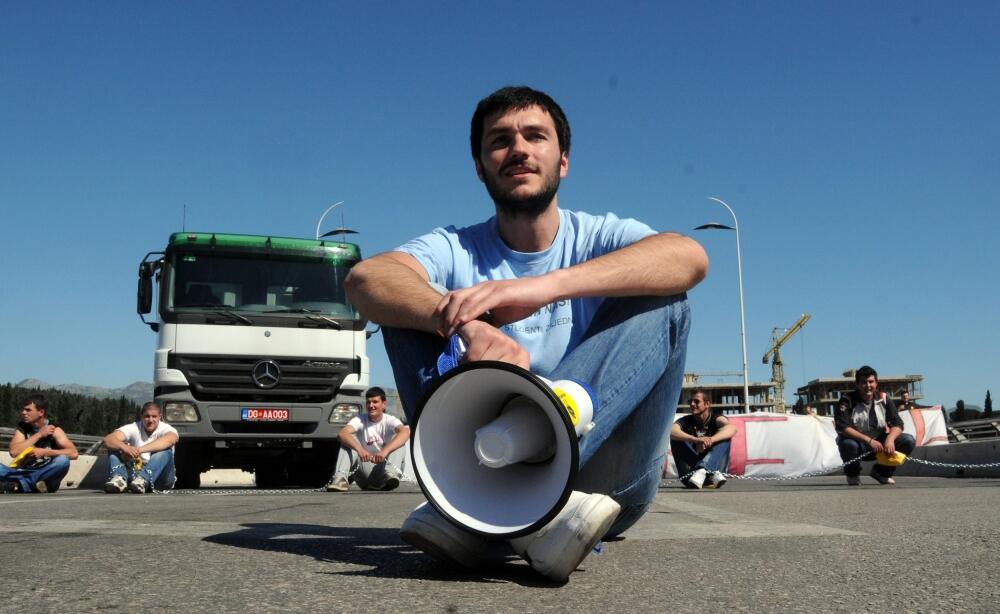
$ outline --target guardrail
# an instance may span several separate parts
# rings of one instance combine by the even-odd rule
[[[77,448],[80,454],[94,455],[98,453],[103,445],[103,437],[86,435],[73,434],[67,433],[67,437],[72,441]],[[10,442],[16,429],[8,427],[0,427],[0,449],[7,450]]]
[[[1000,438],[1000,421],[992,419],[985,419],[948,424],[949,439],[953,442],[960,442]]]

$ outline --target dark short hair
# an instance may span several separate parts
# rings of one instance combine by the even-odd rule
[[[692,397],[696,394],[702,394],[703,398],[708,404],[712,404],[711,394],[702,387],[696,387],[691,393],[690,397]]]
[[[24,407],[30,404],[34,404],[37,409],[47,413],[48,411],[48,401],[46,396],[42,394],[33,394],[26,399],[22,405]]]
[[[868,365],[864,365],[858,369],[855,373],[855,379],[856,383],[858,383],[867,380],[869,376],[874,376],[877,382],[878,380],[878,375],[875,369]]]
[[[383,401],[387,400],[386,399],[386,393],[384,389],[377,386],[373,386],[366,390],[365,394],[365,398],[378,397]]]
[[[562,109],[551,97],[544,93],[525,86],[507,86],[494,92],[479,102],[472,118],[470,140],[472,157],[479,162],[486,118],[498,112],[502,113],[512,110],[521,110],[533,106],[538,106],[547,112],[552,118],[555,125],[561,154],[570,152],[571,134],[569,123]]]
[[[146,401],[142,406],[139,413],[140,418],[144,414],[146,410],[152,407],[156,408],[162,417],[162,409],[157,402],[153,401]]]

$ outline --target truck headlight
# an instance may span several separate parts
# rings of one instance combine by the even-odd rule
[[[334,406],[331,412],[329,420],[330,423],[346,422],[358,415],[361,409],[361,405],[354,403],[341,403]]]
[[[194,404],[187,402],[172,402],[165,402],[163,406],[164,419],[168,423],[198,422],[200,418],[199,414]]]

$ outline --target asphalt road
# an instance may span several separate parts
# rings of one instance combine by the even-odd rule
[[[392,493],[349,492],[341,494],[295,491],[261,494],[251,489],[138,496],[67,490],[50,495],[0,495],[0,563],[5,583],[0,612],[58,612],[163,610],[197,612],[346,611],[350,612],[633,611],[812,611],[819,612],[996,611],[998,600],[1000,479],[901,478],[897,487],[879,487],[868,479],[862,487],[848,488],[840,476],[770,483],[732,482],[720,491],[686,491],[671,483],[662,488],[651,511],[622,540],[605,543],[603,553],[589,556],[566,584],[553,584],[536,575],[523,561],[512,559],[486,574],[463,574],[438,563],[399,540],[397,527],[423,497],[412,483]]]

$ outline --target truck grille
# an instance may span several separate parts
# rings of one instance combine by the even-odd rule
[[[168,361],[168,367],[182,371],[188,381],[194,398],[200,401],[219,401],[283,403],[299,402],[320,403],[331,401],[347,374],[360,372],[360,361],[269,357],[265,359],[275,362],[280,370],[278,382],[273,388],[263,389],[255,384],[252,375],[254,367],[262,360],[254,357],[177,355],[172,353]]]

